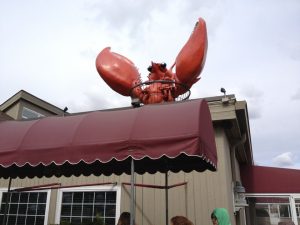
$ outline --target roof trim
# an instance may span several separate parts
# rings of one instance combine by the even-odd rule
[[[271,167],[257,166],[244,166],[240,166],[241,172],[242,183],[245,188],[246,193],[261,193],[270,194],[283,193],[281,194],[288,193],[300,193],[300,170],[292,169]]]
[[[63,115],[64,113],[65,112],[61,109],[52,104],[49,103],[23,90],[21,90],[15,94],[0,105],[0,110],[2,110],[4,112],[16,103],[22,99],[27,101],[39,107],[57,115]]]

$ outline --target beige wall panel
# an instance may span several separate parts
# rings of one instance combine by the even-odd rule
[[[216,138],[216,142],[218,150],[218,171],[216,172],[207,171],[203,173],[192,172],[193,176],[194,185],[193,186],[194,197],[189,197],[189,201],[194,201],[195,215],[193,219],[191,215],[189,218],[196,224],[211,224],[210,215],[212,211],[215,207],[224,207],[233,212],[232,197],[231,178],[230,157],[228,145],[225,134],[221,129],[215,131]],[[232,224],[236,224],[234,222],[232,216]],[[188,184],[188,191],[190,186]]]
[[[18,104],[13,105],[13,107],[9,108],[5,113],[14,119],[18,119],[20,104],[21,103],[16,103]]]
[[[63,186],[66,185],[89,184],[93,183],[114,182],[115,178],[111,178],[103,176],[98,177],[91,175],[93,176],[86,177],[82,176],[76,177],[77,176],[66,177],[62,177],[56,178],[58,177],[44,178],[25,179],[21,179],[17,178],[12,180],[12,187],[23,187],[39,185],[44,184],[57,183],[61,183]]]
[[[122,185],[123,182],[128,183],[130,183],[130,179],[131,179],[130,175],[122,174],[124,175],[119,176],[118,179],[118,185],[121,185],[121,206],[120,208],[121,212],[126,211],[130,211],[130,195],[131,197],[130,190],[130,186],[124,185]]]
[[[9,179],[2,179],[1,177],[0,182],[0,188],[7,188],[9,183]]]
[[[195,209],[195,206],[194,201],[189,200],[195,198],[195,185],[194,174],[192,173],[186,173],[185,176],[185,180],[187,183],[187,185],[185,185],[185,190],[186,196],[185,203],[187,207],[186,210],[186,214],[188,218],[195,218],[195,216],[198,212],[199,211]],[[191,221],[195,224],[197,223],[195,221]]]
[[[235,106],[233,105],[227,105],[213,104],[209,104],[209,108],[211,113],[212,120],[215,121],[219,120],[234,119],[236,118]]]
[[[54,224],[55,222],[56,207],[57,197],[57,190],[51,190],[50,203],[48,218],[48,224]]]
[[[154,223],[155,225],[160,224],[165,224],[165,194],[164,190],[160,189],[155,189],[154,202],[155,203],[151,205],[154,205]],[[155,176],[155,185],[161,185],[159,186],[165,185],[165,174],[160,173],[156,173]]]
[[[143,189],[145,188],[137,187],[135,189],[136,207],[136,221],[142,221],[143,219]],[[143,176],[141,175],[136,175],[135,178],[135,183],[140,184],[144,183],[143,182]]]
[[[139,224],[148,225],[165,224],[165,211],[166,207],[165,202],[165,190],[163,189],[151,188],[147,188],[137,187],[137,200],[139,200],[139,197],[143,197],[137,203],[137,210],[139,214],[136,219],[138,225]],[[154,174],[146,174],[141,176],[140,183],[152,185],[163,186],[165,185],[165,174],[159,173]]]
[[[200,177],[198,173],[193,172],[195,181],[194,190],[194,198],[192,198],[194,202],[195,211],[196,211],[194,220],[195,222],[195,224],[203,224],[203,221],[205,221],[205,219],[209,211],[208,207],[209,201],[207,190],[208,191],[206,183],[206,174],[207,172],[202,173]]]
[[[221,189],[223,198],[219,198],[221,199],[220,204],[215,207],[223,207],[227,208],[231,217],[232,224],[234,225],[235,223],[233,211],[234,211],[233,200],[232,178],[231,162],[230,157],[230,147],[228,141],[224,132],[223,133],[224,138],[221,138],[222,141],[220,145],[217,143],[218,154],[221,156],[223,160],[219,160],[218,167],[218,174],[220,178],[220,182],[224,188]],[[218,132],[222,132],[223,131],[217,130]]]
[[[235,160],[235,170],[236,180],[241,182],[241,178],[240,171],[239,163],[236,157]]]
[[[155,216],[155,212],[153,204],[154,204],[155,193],[155,189],[153,188],[142,188],[143,190],[143,196],[142,203],[141,203],[143,206],[144,216],[142,220],[141,221],[141,225],[149,224],[150,225],[155,225],[154,220]],[[145,184],[155,184],[155,175],[147,173],[143,175],[143,183]]]
[[[185,189],[186,191],[185,186],[180,186],[169,189],[168,193],[169,199],[169,218],[171,218],[174,216],[178,215],[187,216],[186,213],[186,204],[185,197],[186,199]],[[185,181],[185,179],[184,172],[180,172],[176,173],[169,173],[168,176],[168,181],[169,185],[171,185],[181,183]]]
[[[114,175],[108,176],[101,176],[99,177],[103,177],[103,182],[106,183],[113,182],[111,183],[115,182],[116,178],[114,177],[117,175],[112,174]]]
[[[234,215],[233,197],[232,176],[231,164],[230,151],[230,147],[228,141],[228,140],[225,135],[223,132],[224,138],[222,138],[223,142],[223,147],[221,144],[219,147],[217,143],[218,155],[220,151],[220,156],[223,160],[218,163],[219,164],[218,173],[220,177],[220,182],[224,188],[222,190],[222,194],[223,196],[222,201],[220,206],[215,206],[218,207],[224,207],[228,209],[229,213],[231,216],[231,220],[233,225],[235,224]]]
[[[142,225],[148,225],[164,224],[165,219],[164,215],[165,211],[165,191],[162,189],[148,188],[136,187],[136,218],[137,224]],[[142,184],[159,185],[159,186],[164,185],[164,174],[159,173],[153,174],[149,174],[147,173],[143,175],[136,175],[136,183]],[[122,207],[121,211],[130,211],[130,186],[126,186],[123,190],[128,194],[128,198],[126,200],[122,199],[122,206],[124,203],[124,207]]]

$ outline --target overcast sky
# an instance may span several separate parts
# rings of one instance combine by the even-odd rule
[[[205,67],[201,75],[201,80],[191,88],[193,98],[197,98],[221,95],[220,88],[224,87],[228,94],[235,94],[238,100],[246,100],[248,104],[254,159],[256,165],[300,168],[300,0],[255,0],[251,1],[233,0],[169,0],[165,1],[131,0],[98,1],[94,0],[43,0],[0,0],[0,104],[22,89],[61,108],[68,107],[70,112],[76,112],[126,106],[130,106],[130,98],[124,97],[111,90],[98,75],[95,66],[96,55],[105,47],[111,46],[113,51],[122,54],[134,62],[145,81],[148,67],[151,61],[173,64],[178,53],[189,37],[199,16],[204,18],[207,24],[209,45]]]

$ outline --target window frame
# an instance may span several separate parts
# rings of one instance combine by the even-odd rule
[[[297,218],[300,218],[300,203],[296,203],[295,206],[296,210],[296,214]]]
[[[45,117],[45,115],[36,111],[25,106],[23,106],[21,113],[21,118],[25,120],[35,119],[37,118],[41,118]],[[37,116],[30,118],[26,117],[23,115],[24,111],[25,110],[26,110],[30,113],[34,114]]]
[[[51,195],[51,191],[50,189],[48,190],[40,190],[24,191],[20,191],[20,193],[27,192],[25,193],[36,192],[46,192],[47,194],[46,203],[45,216],[44,225],[48,225],[49,212],[50,202]],[[3,193],[8,191],[8,189],[6,188],[0,188],[0,204],[2,203]],[[15,188],[11,188],[11,190],[17,189]],[[19,188],[21,187],[16,187]]]
[[[115,224],[117,224],[119,216],[120,216],[121,196],[121,187],[118,185],[113,186],[111,185],[98,185],[96,186],[84,186],[80,187],[62,188],[57,190],[56,208],[55,213],[55,224],[59,224],[60,222],[61,212],[62,202],[62,198],[63,192],[99,192],[104,191],[102,192],[109,191],[116,191],[116,217]]]
[[[290,206],[290,204],[286,203],[257,203],[255,204],[260,206],[264,205],[268,206],[268,211],[270,219],[272,217],[277,219],[288,218],[292,218]],[[281,206],[285,206],[287,207],[289,216],[287,217],[281,216],[280,212],[280,208]],[[275,209],[277,211],[271,211]],[[272,207],[274,208],[271,208]]]

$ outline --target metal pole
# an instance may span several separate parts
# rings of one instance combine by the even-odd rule
[[[165,191],[166,187],[165,185],[155,185],[143,184],[139,184],[135,183],[134,186],[137,187],[149,188],[164,189]],[[169,185],[168,188],[169,189],[180,186],[186,185],[188,183],[186,182],[180,182],[182,183],[178,183],[173,185]],[[122,185],[129,185],[130,187],[131,183],[126,182],[122,182]]]
[[[7,221],[8,206],[10,197],[10,194],[11,190],[10,192],[12,179],[10,176],[9,181],[7,195],[5,206],[4,217],[3,215],[2,225],[5,225]]]
[[[165,196],[166,212],[166,225],[168,225],[169,218],[168,213],[168,172],[166,172],[165,175]]]
[[[134,188],[135,189],[134,185],[135,181],[134,174],[134,160],[132,157],[131,164],[131,196],[130,213],[131,213],[130,220],[130,225],[135,225],[135,192]]]

